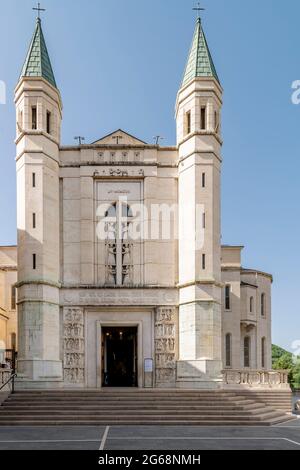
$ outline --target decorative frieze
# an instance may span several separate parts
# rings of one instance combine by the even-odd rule
[[[85,363],[85,351],[84,328],[84,317],[83,310],[79,308],[65,308],[63,313],[64,349],[64,381],[68,383],[84,383]]]
[[[164,385],[171,385],[175,384],[176,356],[176,346],[175,342],[176,334],[176,311],[175,307],[160,307],[156,309],[155,318],[155,340],[156,384],[157,386]]]
[[[236,370],[228,369],[222,371],[223,377],[223,383],[225,387],[233,387],[240,386],[252,388],[289,388],[288,378],[289,370],[250,370],[244,369]]]

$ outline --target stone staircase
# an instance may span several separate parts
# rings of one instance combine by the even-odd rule
[[[102,390],[27,391],[18,391],[6,399],[0,407],[0,426],[17,425],[23,426],[78,425],[206,425],[212,426],[225,425],[260,426],[273,425],[293,419],[293,417],[280,410],[267,406],[262,402],[258,402],[251,397],[245,396],[234,391],[201,391],[148,389],[106,389]]]

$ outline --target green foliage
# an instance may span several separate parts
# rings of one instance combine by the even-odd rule
[[[277,358],[278,359],[285,354],[289,354],[292,355],[292,354],[280,347],[276,345],[272,345],[272,354],[273,364]]]
[[[289,380],[290,383],[293,388],[300,388],[300,356],[296,360],[293,354],[275,345],[272,345],[272,357],[273,369],[277,370],[282,369],[280,370],[290,369]]]

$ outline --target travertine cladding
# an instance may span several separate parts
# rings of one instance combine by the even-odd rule
[[[176,378],[176,326],[177,322],[176,318],[177,312],[177,308],[164,307],[156,309],[155,318],[155,358],[156,380],[156,384],[158,387],[163,386],[174,386]]]
[[[265,368],[271,368],[271,277],[262,273],[242,269],[240,258],[240,247],[224,247],[221,255],[220,189],[221,185],[221,128],[222,88],[214,76],[194,78],[178,91],[176,107],[177,147],[163,147],[147,143],[119,129],[89,145],[61,147],[60,142],[62,103],[59,91],[42,77],[21,77],[15,91],[17,118],[17,189],[19,334],[19,379],[24,387],[102,386],[101,330],[103,326],[132,326],[138,329],[138,386],[145,386],[144,359],[152,359],[155,365],[153,381],[157,386],[212,388],[220,386],[221,370],[225,367],[225,334],[231,334],[230,367],[237,369],[243,367],[245,336],[250,338],[250,367],[261,368],[262,338],[266,340]],[[225,309],[225,284],[230,286],[230,308]],[[265,316],[260,313],[261,293],[265,294]],[[141,238],[131,236],[137,221]],[[250,300],[253,296],[253,310],[249,311]],[[99,237],[101,222],[105,229]],[[0,269],[0,287],[3,281]],[[136,214],[137,204],[141,210]]]
[[[76,308],[64,308],[63,313],[63,331],[64,337],[63,341],[64,359],[64,381],[67,383],[84,383],[85,377],[85,345],[84,322],[84,314],[82,309]]]

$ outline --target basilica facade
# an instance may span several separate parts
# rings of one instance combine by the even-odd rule
[[[177,144],[170,147],[148,144],[120,129],[89,144],[61,146],[62,99],[54,76],[39,18],[15,92],[17,127],[16,143],[18,226],[18,388],[79,387],[83,388],[126,387],[218,388],[224,386],[224,372],[267,371],[271,368],[271,275],[255,269],[243,269],[241,260],[242,246],[221,246],[220,192],[222,157],[221,115],[222,89],[208,46],[200,19],[197,21],[185,72],[176,100]]]

